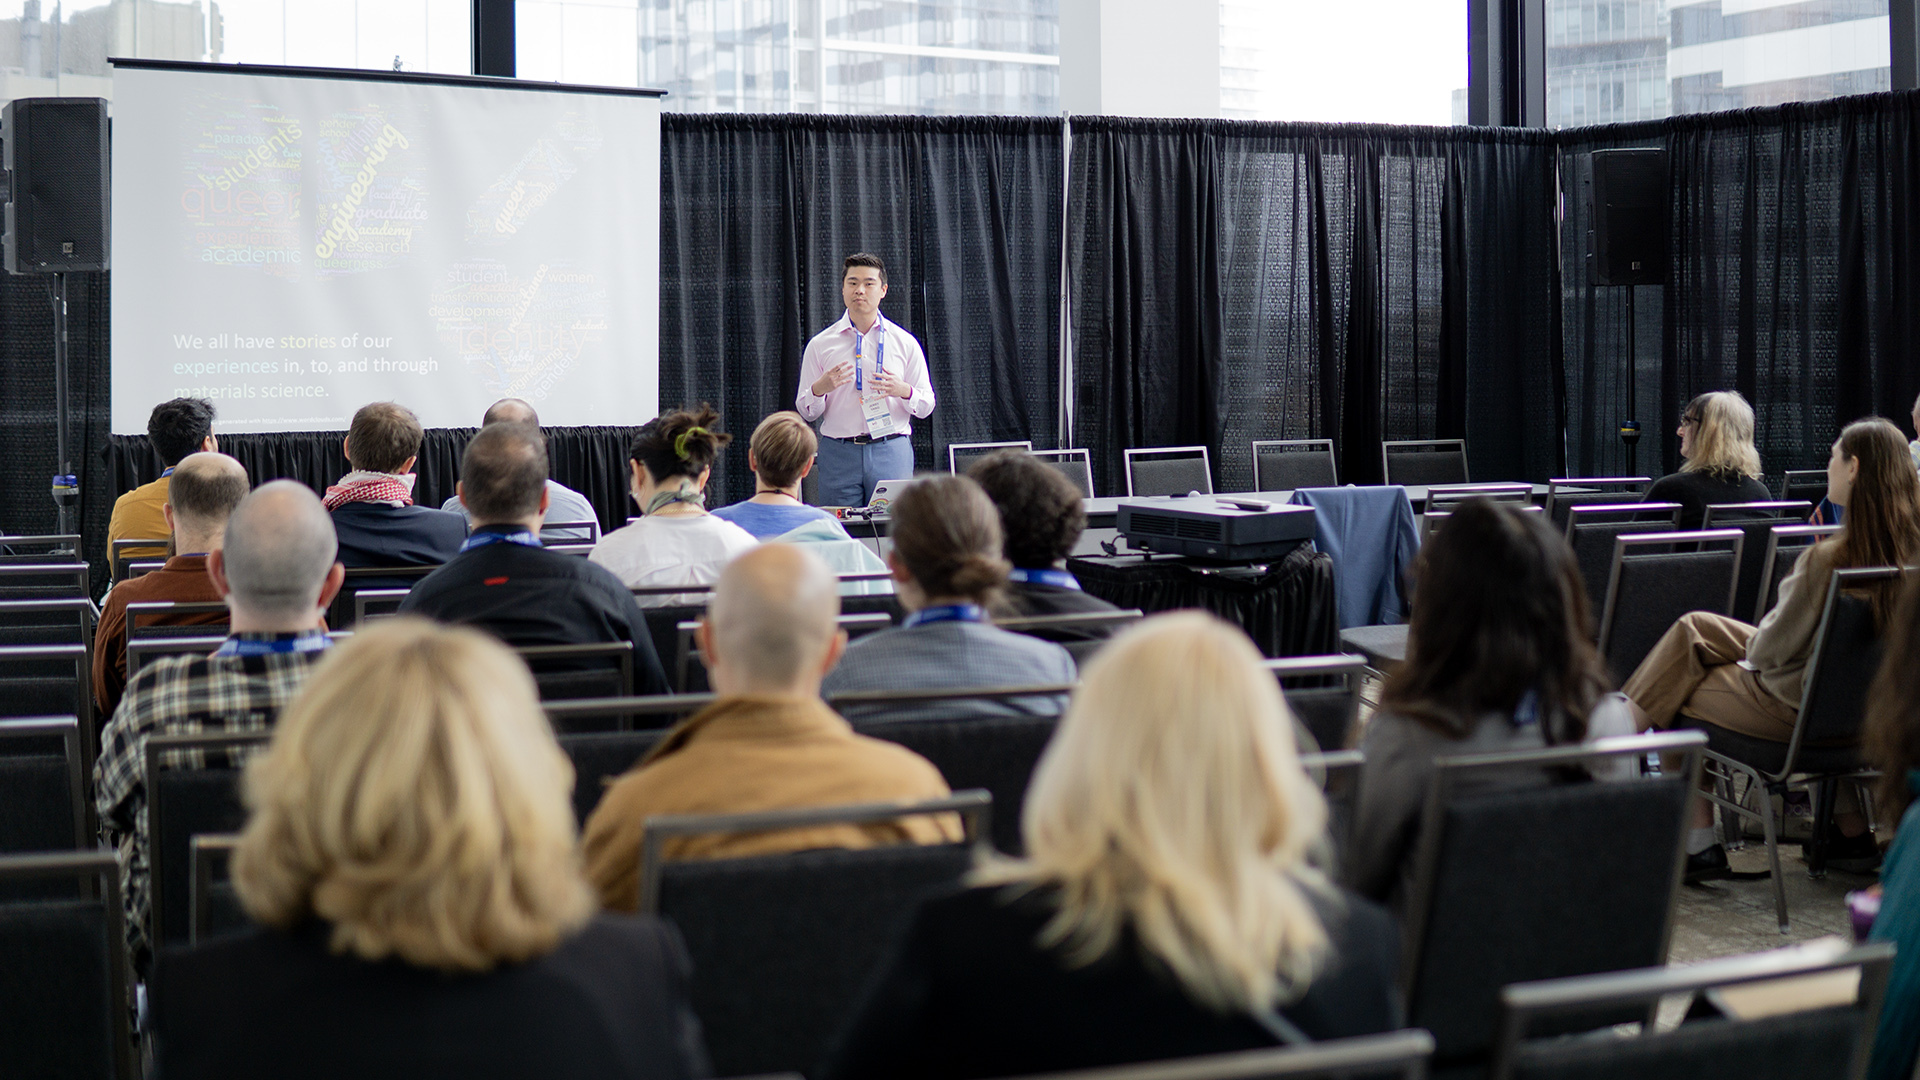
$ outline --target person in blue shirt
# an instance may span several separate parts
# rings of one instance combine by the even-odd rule
[[[714,516],[734,523],[761,541],[776,538],[795,529],[823,519],[838,525],[837,520],[828,511],[807,505],[800,496],[801,481],[813,468],[818,444],[814,431],[796,411],[774,412],[755,428],[749,446],[748,462],[756,477],[755,494],[750,499],[711,511]]]
[[[1898,832],[1881,865],[1880,905],[1869,936],[1871,941],[1893,941],[1898,947],[1880,1013],[1880,1023],[1867,1074],[1869,1080],[1904,1080],[1913,1075],[1920,1052],[1920,666],[1913,663],[1916,648],[1920,648],[1920,585],[1909,586],[1889,629],[1884,662],[1871,690],[1863,734],[1864,757],[1881,772],[1876,795],[1887,820],[1899,820]]]

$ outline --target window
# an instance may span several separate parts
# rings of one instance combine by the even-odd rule
[[[1464,123],[1468,64],[1468,6],[1464,0],[1372,0],[1362,3],[1256,0],[1220,0],[1220,116],[1239,119],[1428,124]]]

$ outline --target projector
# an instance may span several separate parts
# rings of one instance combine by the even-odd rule
[[[1162,498],[1117,504],[1117,530],[1134,548],[1225,562],[1251,562],[1278,559],[1314,536],[1314,512],[1311,507],[1270,503],[1259,499]]]

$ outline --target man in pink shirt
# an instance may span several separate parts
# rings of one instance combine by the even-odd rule
[[[867,504],[878,481],[912,477],[914,466],[910,421],[932,413],[935,399],[921,345],[912,334],[881,316],[879,307],[888,290],[883,260],[867,252],[846,257],[842,287],[845,315],[810,340],[803,355],[795,407],[810,422],[817,422],[821,439],[818,452],[821,504],[832,506]]]

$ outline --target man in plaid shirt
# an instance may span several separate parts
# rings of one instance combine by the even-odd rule
[[[104,834],[115,846],[120,859],[129,946],[138,970],[146,971],[159,935],[149,926],[148,831],[145,791],[145,747],[150,735],[257,731],[267,728],[298,691],[328,643],[322,614],[341,584],[345,572],[337,562],[335,532],[318,497],[293,480],[264,484],[238,503],[227,524],[223,549],[209,554],[208,572],[231,612],[231,635],[212,656],[163,658],[145,667],[131,682],[102,735],[102,750],[94,771],[97,810]],[[205,754],[189,750],[173,766],[206,767]]]

